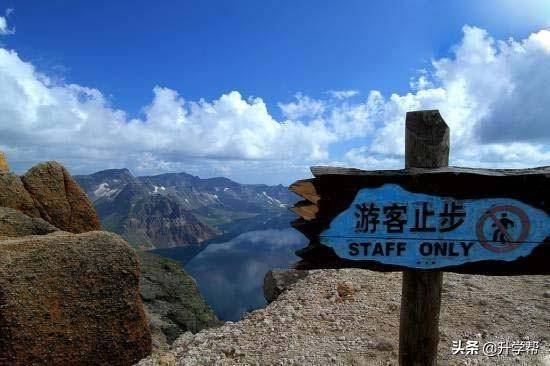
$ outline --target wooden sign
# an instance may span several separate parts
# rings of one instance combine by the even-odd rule
[[[332,248],[338,257],[353,260],[372,260],[385,264],[399,265],[404,267],[422,269],[431,269],[459,265],[470,262],[489,260],[512,261],[528,256],[539,246],[548,234],[550,220],[547,214],[540,210],[513,199],[477,199],[457,200],[451,197],[441,197],[409,192],[395,184],[388,184],[377,188],[359,190],[351,205],[331,221],[329,228],[320,233],[320,243]]]
[[[305,199],[291,209],[302,218],[292,222],[310,241],[308,247],[296,252],[303,259],[295,267],[304,269],[337,268],[362,268],[384,271],[403,270],[399,341],[399,366],[437,366],[438,330],[443,271],[478,274],[501,275],[550,274],[550,167],[521,170],[489,170],[448,167],[450,144],[450,130],[437,110],[407,112],[405,127],[405,165],[407,169],[378,171],[324,167],[311,168],[315,179],[301,180],[291,185],[290,189]]]
[[[525,170],[492,170],[453,168],[392,170],[388,171],[365,171],[350,169],[317,167],[312,169],[315,179],[295,182],[290,189],[307,199],[295,205],[293,211],[302,217],[293,224],[310,239],[310,246],[296,253],[304,259],[297,266],[301,268],[332,268],[355,267],[387,271],[407,269],[442,270],[467,273],[504,274],[550,274],[549,256],[550,242],[550,167]]]

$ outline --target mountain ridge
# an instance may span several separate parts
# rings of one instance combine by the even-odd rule
[[[270,214],[277,215],[286,212],[289,205],[297,200],[296,196],[282,185],[271,186],[264,184],[241,184],[224,177],[201,178],[184,172],[174,173],[166,173],[150,176],[134,176],[127,168],[102,170],[89,175],[78,175],[73,177],[86,192],[93,203],[100,217],[103,228],[121,235],[136,247],[142,249],[166,248],[200,243],[226,233],[222,226],[240,220],[249,220],[260,215]]]

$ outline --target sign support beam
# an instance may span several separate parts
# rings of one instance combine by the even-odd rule
[[[399,365],[404,366],[437,366],[437,349],[439,341],[439,319],[443,273],[438,271],[407,270],[403,272],[399,344]],[[449,128],[438,111],[426,111],[408,112],[406,117],[405,152],[406,168],[439,168],[448,166],[450,143]]]

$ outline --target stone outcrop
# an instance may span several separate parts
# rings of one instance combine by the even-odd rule
[[[9,166],[6,160],[5,156],[3,152],[0,152],[0,172],[9,172]]]
[[[299,280],[307,276],[309,272],[305,270],[285,269],[274,269],[265,274],[263,285],[264,296],[269,303],[276,300],[283,292],[287,290]]]
[[[91,202],[83,191],[76,183],[64,167],[56,162],[45,162],[37,165],[30,169],[22,178],[25,187],[33,199],[36,207],[39,212],[41,217],[55,226],[65,231],[76,233],[80,233],[100,229],[100,225],[99,220]]]
[[[29,217],[21,212],[14,209],[4,207],[0,207],[0,237],[17,237],[29,235],[43,235],[58,231],[58,229],[42,219]]]
[[[19,176],[13,173],[4,173],[0,172],[0,207],[7,207],[15,209],[33,217],[41,217],[39,212],[35,205],[32,197],[26,190],[24,185]]]
[[[91,202],[83,191],[77,184],[63,166],[55,162],[50,162],[39,164],[32,168],[22,177],[2,170],[1,166],[2,158],[0,158],[0,207],[9,207],[22,212],[29,216],[42,218],[59,229],[70,232],[79,233],[100,229],[100,222]]]
[[[154,348],[164,348],[182,334],[188,331],[194,333],[221,324],[212,310],[204,301],[194,280],[185,273],[178,262],[145,252],[139,252],[141,267],[141,278],[140,287],[141,295],[150,324]]]
[[[104,232],[91,232],[77,235],[60,231],[46,235],[15,238],[3,238],[0,242],[0,332],[0,365],[82,365],[86,364],[119,365],[131,365],[151,352],[151,338],[139,293],[139,263],[136,253],[117,235]],[[28,219],[23,226],[33,228]],[[13,212],[8,211],[7,215],[13,217]]]

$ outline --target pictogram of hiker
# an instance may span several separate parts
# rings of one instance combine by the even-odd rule
[[[494,223],[491,226],[496,228],[493,233],[493,242],[500,242],[504,244],[508,242],[510,237],[508,233],[508,228],[513,228],[515,225],[514,221],[508,218],[506,213],[502,213],[498,220],[500,224]]]

